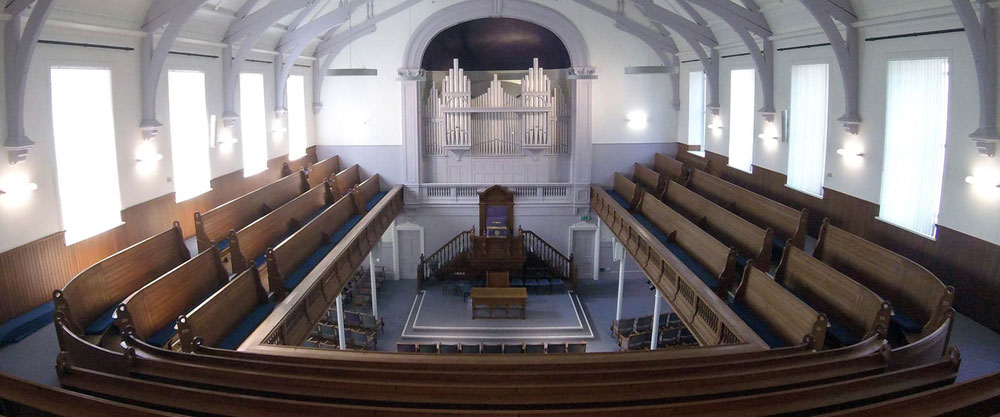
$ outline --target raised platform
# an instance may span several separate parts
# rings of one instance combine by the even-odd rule
[[[440,287],[431,287],[415,296],[400,339],[410,342],[451,340],[456,341],[493,341],[497,342],[586,340],[594,338],[594,331],[577,295],[572,292],[542,295],[528,295],[525,320],[473,320],[471,301],[460,296],[442,293]]]

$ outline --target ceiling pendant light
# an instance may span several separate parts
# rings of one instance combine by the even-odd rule
[[[349,63],[348,68],[340,68],[328,69],[326,75],[331,76],[377,76],[378,72],[377,69],[371,68],[357,68],[353,67],[353,29],[352,16],[349,16],[349,28],[347,32],[348,38]],[[368,17],[371,18],[373,13],[373,5],[369,2],[367,8]]]

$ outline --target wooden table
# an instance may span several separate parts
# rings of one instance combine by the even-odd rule
[[[493,314],[494,309],[502,309],[505,313],[504,318],[510,318],[509,313],[511,309],[520,311],[520,318],[525,319],[527,293],[526,288],[522,287],[508,288],[493,288],[476,287],[471,290],[470,297],[472,301],[472,318],[477,319],[477,310],[488,309],[489,313],[489,318],[495,318]]]

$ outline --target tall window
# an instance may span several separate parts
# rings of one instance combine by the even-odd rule
[[[240,73],[240,115],[243,152],[244,176],[248,177],[267,170],[267,130],[265,117],[264,80],[263,74],[253,73]]]
[[[291,75],[287,82],[287,92],[289,151],[288,159],[293,160],[298,159],[306,155],[307,139],[307,131],[305,87],[305,77],[300,75]]]
[[[52,116],[60,204],[66,244],[69,245],[99,234],[121,224],[121,201],[117,168],[117,157],[110,70],[94,68],[51,68]]]
[[[818,197],[822,195],[825,172],[826,149],[828,122],[828,80],[829,68],[828,64],[792,65],[789,140],[789,150],[787,186]]]
[[[888,62],[888,69],[885,147],[879,217],[888,222],[930,237],[934,237],[941,195],[947,124],[949,81],[949,62],[947,57],[915,60],[894,60]]]
[[[689,72],[689,82],[688,146],[703,146],[706,126],[706,77],[704,71]]]
[[[173,179],[176,201],[180,202],[192,198],[210,190],[210,182],[211,176],[208,149],[209,135],[205,77],[204,73],[191,71],[168,71],[170,127],[173,167]]]
[[[731,70],[730,120],[729,135],[729,165],[740,170],[750,172],[752,168],[754,139],[755,135],[755,75],[753,69]]]

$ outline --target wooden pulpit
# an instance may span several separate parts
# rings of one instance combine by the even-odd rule
[[[486,275],[487,275],[487,287],[510,287],[509,272],[505,271],[488,271]]]

